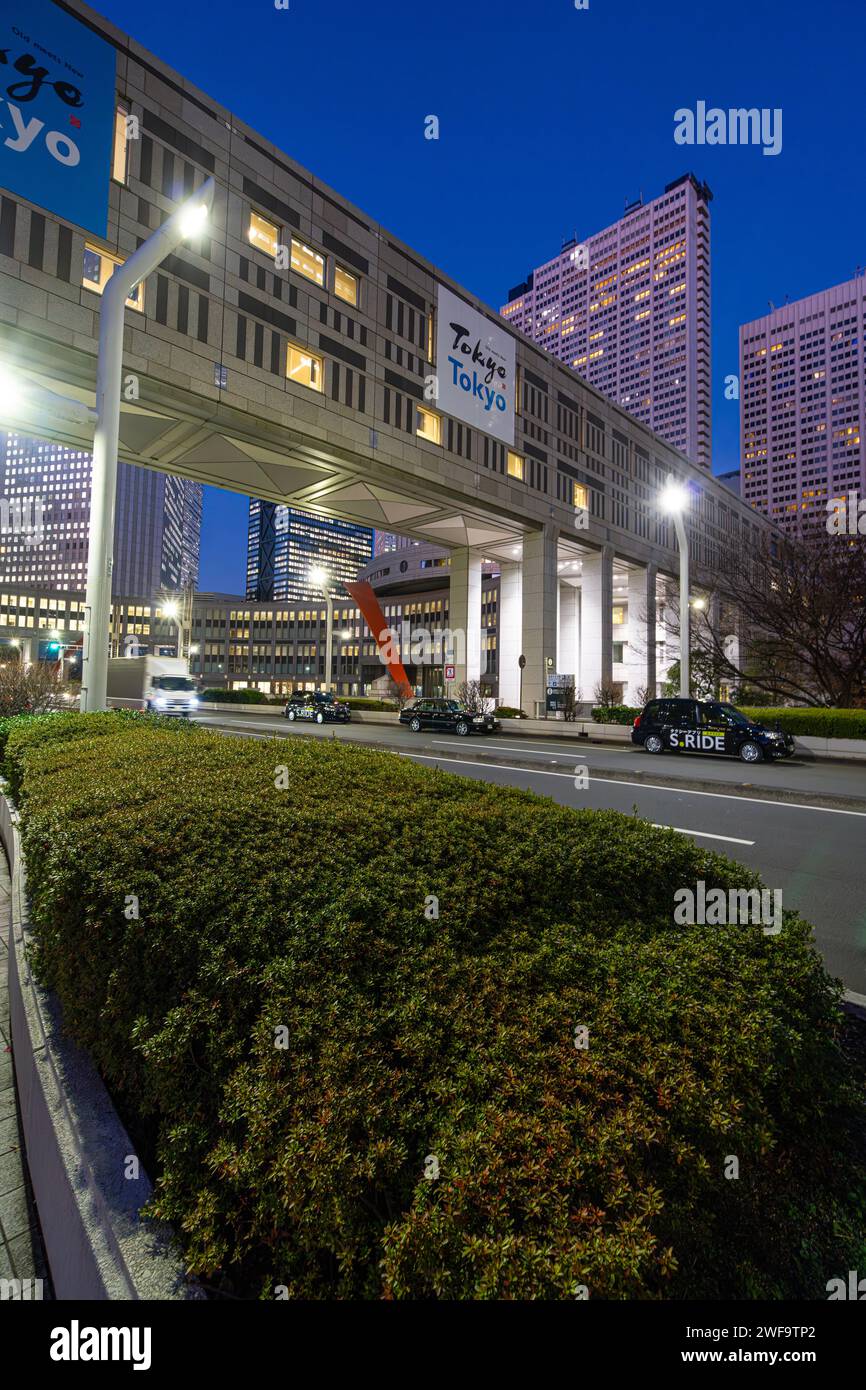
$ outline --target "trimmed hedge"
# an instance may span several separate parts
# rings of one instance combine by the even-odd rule
[[[528,717],[523,711],[513,707],[497,707],[494,711],[495,716],[502,718],[524,719]]]
[[[88,739],[113,734],[145,725],[175,732],[187,732],[193,727],[187,720],[169,716],[162,716],[129,709],[116,709],[84,716],[77,711],[61,711],[35,715],[19,715],[0,719],[0,772],[7,782],[12,799],[17,803],[20,797],[23,774],[23,752],[44,744]]]
[[[824,1298],[827,1278],[865,1259],[866,1176],[853,1148],[863,1100],[839,1046],[837,994],[811,945],[808,925],[790,911],[778,938],[749,927],[674,927],[673,892],[685,884],[743,888],[759,882],[751,872],[681,836],[613,812],[575,812],[522,791],[481,784],[355,746],[311,740],[239,742],[196,728],[182,739],[139,720],[109,733],[81,715],[79,738],[10,735],[6,753],[23,772],[22,829],[38,945],[35,969],[60,997],[66,1029],[93,1055],[136,1137],[157,1132],[155,1215],[173,1222],[190,1269],[243,1296],[273,1297],[275,1284],[305,1298],[572,1298],[583,1283],[594,1298]],[[723,1176],[729,1154],[740,1158],[739,1181]],[[139,919],[124,916],[130,893],[138,897]],[[576,1046],[576,1028],[589,1028],[589,1049]]]
[[[238,704],[256,704],[285,703],[285,697],[271,697],[256,688],[242,689],[230,689],[206,688],[200,692],[199,698],[203,702]]]
[[[798,736],[855,739],[866,739],[866,709],[855,709],[768,707],[742,707],[741,713],[773,728],[778,721],[783,731]]]
[[[637,717],[641,712],[641,707],[615,706],[608,707],[596,707],[592,709],[592,718],[594,722],[604,724],[632,725]]]

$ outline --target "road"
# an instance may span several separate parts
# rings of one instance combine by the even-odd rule
[[[866,767],[839,763],[789,762],[748,767],[737,761],[668,753],[653,758],[636,748],[500,735],[467,739],[431,732],[415,735],[399,725],[333,725],[291,724],[272,715],[215,713],[198,715],[197,722],[239,737],[319,737],[375,746],[482,781],[525,788],[573,808],[612,809],[674,829],[759,871],[768,889],[782,888],[784,906],[798,909],[815,927],[816,940],[829,970],[855,995],[866,995]],[[589,783],[584,791],[575,786],[575,768],[585,766]]]

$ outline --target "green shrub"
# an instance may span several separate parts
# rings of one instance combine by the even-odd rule
[[[366,749],[311,740],[240,743],[200,729],[188,740],[138,721],[73,743],[34,736],[24,760],[22,827],[41,977],[59,994],[66,1030],[91,1052],[136,1134],[158,1132],[154,1214],[173,1222],[191,1271],[224,1278],[236,1294],[271,1297],[276,1283],[305,1298],[570,1298],[581,1283],[597,1298],[824,1298],[827,1277],[862,1263],[866,1181],[852,1145],[863,1104],[838,1045],[837,995],[810,943],[808,926],[790,911],[777,938],[750,927],[674,927],[672,894],[686,883],[737,889],[758,883],[753,873],[679,835],[612,812],[575,812],[521,791],[473,782]],[[727,1154],[740,1157],[740,1180],[724,1180]],[[589,1049],[576,1047],[576,1028],[589,1028]],[[138,898],[139,918],[126,919],[128,894]],[[424,914],[431,893],[438,898],[438,919]],[[289,786],[277,791],[274,774],[282,764]]]
[[[394,703],[386,700],[370,697],[339,697],[353,709],[392,713],[396,712]]]
[[[772,728],[778,723],[785,732],[798,736],[856,739],[866,739],[866,709],[799,708],[779,707],[739,707],[744,715]]]
[[[641,712],[641,707],[633,707],[618,705],[607,707],[596,707],[592,709],[592,718],[594,722],[612,724],[631,725]]]
[[[0,771],[7,782],[12,799],[17,803],[20,797],[23,774],[23,759],[29,751],[46,743],[65,742],[102,736],[144,725],[176,731],[195,728],[185,719],[154,715],[131,709],[117,709],[98,713],[83,714],[76,710],[29,716],[21,715],[0,721]]]
[[[494,712],[496,717],[503,718],[512,718],[523,719],[527,718],[526,714],[521,710],[514,707],[501,706],[496,708]]]
[[[206,702],[236,704],[267,704],[271,702],[272,697],[257,689],[229,689],[207,688],[200,692],[199,700]],[[283,697],[279,697],[277,702],[282,702]]]

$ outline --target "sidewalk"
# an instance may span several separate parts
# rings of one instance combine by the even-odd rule
[[[50,1289],[36,1214],[24,1168],[24,1158],[14,1077],[8,991],[9,938],[11,918],[11,884],[5,857],[0,850],[0,1280],[43,1280],[43,1297],[50,1297]]]

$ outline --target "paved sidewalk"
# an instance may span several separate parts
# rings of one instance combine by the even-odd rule
[[[36,1214],[24,1166],[23,1139],[21,1134],[14,1078],[8,988],[9,942],[11,919],[11,884],[5,857],[0,849],[0,1280],[43,1280],[43,1297],[50,1297],[50,1289]]]

